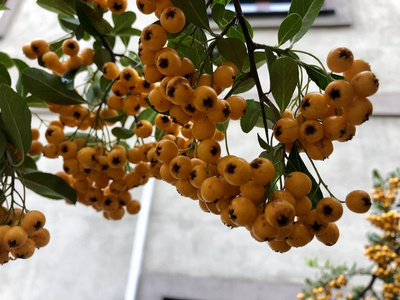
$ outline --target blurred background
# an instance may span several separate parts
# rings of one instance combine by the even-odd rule
[[[305,259],[317,257],[320,261],[330,260],[333,264],[346,262],[368,266],[368,261],[362,254],[366,241],[365,234],[370,228],[363,215],[356,215],[345,210],[344,216],[337,222],[342,235],[337,244],[331,247],[324,246],[315,239],[304,248],[292,249],[286,254],[273,253],[264,243],[257,243],[244,228],[230,229],[224,226],[218,216],[204,213],[195,201],[179,196],[174,187],[158,180],[144,192],[142,188],[133,191],[133,197],[149,207],[148,220],[140,215],[126,216],[121,221],[110,221],[103,218],[102,214],[80,204],[73,206],[61,201],[51,201],[30,192],[27,207],[42,211],[47,217],[46,226],[51,234],[50,244],[36,253],[31,259],[14,261],[0,267],[0,299],[77,299],[130,299],[161,300],[166,299],[211,300],[262,299],[294,299],[304,284],[305,277],[313,277],[315,271],[306,266]],[[380,81],[380,92],[371,98],[375,112],[370,120],[358,128],[355,138],[347,143],[334,143],[335,149],[329,159],[315,164],[324,180],[339,199],[344,199],[348,192],[357,189],[369,190],[372,186],[371,171],[376,168],[384,174],[400,166],[399,151],[400,107],[398,100],[400,93],[400,78],[398,70],[400,63],[400,36],[398,32],[400,25],[400,2],[395,0],[327,0],[324,7],[325,12],[318,17],[316,24],[294,48],[313,53],[323,61],[330,50],[338,46],[345,46],[351,49],[355,56],[367,60]],[[64,35],[58,25],[57,16],[38,7],[33,0],[8,0],[14,7],[7,18],[5,13],[0,20],[0,51],[7,53],[12,57],[25,60],[32,66],[37,67],[36,61],[27,61],[21,50],[22,45],[38,38],[53,41]],[[277,27],[283,18],[278,4],[268,7],[243,0],[247,4],[249,22],[255,25],[255,41],[270,45],[277,45]],[[249,161],[258,156],[261,151],[257,141],[257,130],[246,135],[242,133],[238,122],[231,122],[228,134],[230,152]],[[139,14],[134,1],[130,1],[129,9],[137,13],[136,27],[141,29],[155,19]],[[44,171],[54,172],[62,167],[43,159],[39,164]],[[251,91],[245,97],[256,99],[255,93]],[[269,78],[263,67],[260,78]],[[132,41],[131,48],[137,51],[137,41]],[[52,116],[36,110],[50,121]]]

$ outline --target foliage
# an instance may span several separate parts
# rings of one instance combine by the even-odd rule
[[[393,299],[399,299],[400,291],[400,214],[399,210],[400,204],[400,198],[398,197],[399,171],[392,172],[385,179],[377,170],[373,170],[374,187],[371,193],[373,197],[374,205],[374,209],[366,218],[374,226],[379,229],[378,233],[372,232],[367,235],[369,244],[365,247],[364,255],[374,263],[368,268],[363,268],[359,267],[354,264],[350,267],[345,264],[337,266],[333,266],[328,260],[324,265],[320,265],[316,259],[307,259],[307,265],[311,267],[319,269],[321,272],[316,280],[306,279],[308,287],[303,293],[298,295],[298,299]],[[352,278],[358,276],[362,276],[365,280],[366,284],[361,286],[353,286],[351,291],[346,295],[340,290],[345,288]]]
[[[255,42],[253,28],[242,12],[240,1],[209,1],[189,0],[137,1],[139,12],[155,15],[159,20],[140,29],[135,28],[136,12],[126,10],[126,1],[36,0],[39,6],[57,15],[60,26],[67,35],[50,43],[44,39],[33,40],[22,47],[27,58],[38,61],[35,67],[0,52],[0,158],[2,191],[0,204],[5,212],[0,219],[1,224],[22,224],[27,210],[25,188],[51,199],[65,199],[71,203],[80,202],[102,212],[107,219],[120,220],[125,213],[136,214],[140,209],[140,202],[131,198],[130,190],[145,183],[152,177],[166,181],[175,186],[181,195],[195,199],[203,210],[220,215],[222,222],[229,227],[247,226],[258,242],[268,241],[273,250],[281,252],[305,245],[312,240],[319,225],[335,227],[334,223],[341,215],[343,201],[336,200],[319,173],[313,161],[326,159],[333,151],[333,141],[346,142],[354,136],[356,126],[361,125],[373,111],[368,98],[378,90],[378,81],[369,69],[352,70],[354,58],[349,48],[338,47],[327,55],[328,70],[320,60],[312,54],[294,48],[296,44],[310,29],[322,6],[323,0],[292,1],[288,15],[279,26],[276,46]],[[257,127],[265,131],[257,137],[261,147],[259,156],[250,162],[229,154],[228,132],[230,122],[238,119],[243,133],[249,133]],[[36,160],[57,158],[63,162],[62,170],[50,175],[37,169]],[[324,215],[318,204],[322,199],[339,203],[338,218]],[[29,109],[46,108],[58,115],[57,120],[44,120]],[[259,231],[258,223],[266,221],[273,228],[274,234],[268,235]],[[44,137],[40,139],[38,128],[31,128],[31,116],[39,118]],[[270,84],[261,80],[257,70],[266,64]],[[294,232],[300,226],[308,238],[300,243]],[[242,94],[252,89],[256,91],[257,99],[245,99]],[[17,68],[19,76],[16,82],[9,74],[9,68]],[[285,214],[273,209],[276,203],[287,207]],[[15,180],[22,182],[23,194],[15,189]],[[318,210],[318,219],[312,224],[310,216]],[[80,50],[80,41],[88,42],[91,46]],[[285,201],[276,195],[289,195],[293,201]],[[316,64],[305,63],[307,55],[314,60]],[[220,142],[224,142],[226,155],[222,154]],[[362,76],[361,84],[350,77]],[[308,169],[304,160],[308,160],[313,168]],[[292,176],[302,181],[290,183]],[[330,246],[337,241],[322,241]],[[328,200],[324,198],[323,190],[329,194]],[[233,3],[234,11],[226,6]],[[139,48],[134,44],[139,37]]]

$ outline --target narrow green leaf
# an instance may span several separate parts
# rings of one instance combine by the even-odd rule
[[[376,169],[374,169],[373,172],[373,178],[378,180],[380,181],[384,180],[383,179],[378,170]]]
[[[211,30],[209,26],[209,22],[206,7],[205,1],[201,0],[172,0],[172,3],[177,7],[181,9],[184,13],[187,21],[191,22],[198,27],[205,29],[211,32]]]
[[[140,30],[133,28],[125,28],[127,29],[123,29],[117,32],[113,32],[109,35],[115,36],[126,37],[136,36],[140,36],[141,32]]]
[[[257,132],[257,137],[260,147],[266,150],[271,148],[269,144],[264,141],[258,133]]]
[[[106,121],[113,123],[115,123],[124,119],[125,117],[126,119],[126,115],[125,113],[121,113],[121,114],[111,117],[102,118]]]
[[[53,199],[67,199],[73,203],[76,203],[77,199],[75,190],[62,179],[55,175],[47,173],[36,171],[38,172],[30,172],[23,175],[23,184],[29,189],[42,196]]]
[[[264,105],[264,109],[267,120],[267,125],[269,129],[272,129],[276,121],[275,115],[274,114],[270,108],[266,105]],[[260,110],[260,114],[255,126],[260,128],[264,128],[264,126],[263,117],[261,113],[261,108]]]
[[[254,57],[257,69],[264,65],[266,62],[266,55],[264,52],[260,52],[256,51],[258,52],[254,52]],[[242,67],[242,69],[244,73],[248,73],[250,70],[250,63],[248,55],[246,55],[246,58],[244,63]]]
[[[141,112],[138,116],[137,118],[139,121],[142,120],[146,120],[154,124],[155,117],[157,116],[157,112],[156,112],[150,108],[147,108]]]
[[[225,133],[229,126],[229,121],[231,120],[228,120],[223,123],[219,123],[216,125],[217,129]]]
[[[64,31],[70,32],[71,31],[76,31],[78,27],[80,24],[79,20],[73,17],[69,17],[61,16],[59,14],[58,20],[60,24]]]
[[[289,14],[295,13],[299,14],[302,18],[302,26],[298,33],[293,37],[291,41],[292,45],[301,39],[311,27],[317,17],[318,16],[323,4],[324,4],[324,0],[293,0],[289,12]]]
[[[26,96],[27,92],[24,88],[22,84],[22,74],[25,69],[29,68],[29,66],[23,61],[19,59],[13,59],[13,62],[16,67],[17,67],[19,74],[18,79],[16,85],[16,91],[21,95],[24,97]]]
[[[135,135],[134,131],[127,129],[123,127],[116,127],[112,129],[112,134],[116,137],[122,139],[127,139]]]
[[[99,69],[101,70],[103,66],[106,62],[110,62],[112,60],[110,52],[105,49],[106,48],[101,48],[100,50],[96,50],[96,51],[93,58],[94,62]]]
[[[68,89],[63,82],[61,78],[55,75],[50,74],[42,70],[34,68],[28,68],[23,71],[22,78],[22,82],[25,89],[33,95],[46,101],[65,105],[72,104],[76,104],[85,103],[85,101],[76,91]]]
[[[136,19],[136,15],[133,11],[128,11],[121,14],[113,14],[112,17],[114,25],[114,27],[112,30],[113,33],[118,33],[127,29],[131,29],[132,25],[135,21]]]
[[[323,70],[319,67],[317,66],[304,64],[303,66],[307,73],[307,74],[311,80],[317,84],[317,86],[323,90],[325,90],[325,89],[329,82],[325,75],[324,74]]]
[[[80,24],[81,24],[86,32],[93,36],[101,36],[105,34],[105,28],[103,24],[102,19],[96,12],[96,11],[81,1],[80,0],[76,0],[75,4],[76,6],[76,10]]]
[[[0,63],[0,84],[5,84],[9,86],[11,86],[11,78],[9,73],[7,69],[4,65],[5,64]]]
[[[24,99],[29,107],[38,108],[48,108],[48,107],[43,99],[37,97],[32,95],[29,96]]]
[[[281,177],[284,171],[285,164],[284,163],[285,151],[284,147],[280,144],[277,145],[262,152],[259,156],[262,157],[269,159],[273,164],[275,168],[275,174],[273,182],[278,178]],[[271,187],[269,191],[274,190],[274,187]]]
[[[259,103],[253,100],[246,100],[247,105],[246,107],[246,111],[244,115],[240,120],[240,122],[241,128],[244,133],[247,133],[251,131],[254,127],[261,113],[261,109],[260,108]]]
[[[156,127],[155,133],[155,137],[156,141],[160,141],[165,134],[165,131],[160,129]]]
[[[71,16],[76,13],[75,12],[75,1],[73,0],[37,0],[37,4],[43,8],[49,11],[59,14],[63,16]]]
[[[36,162],[33,158],[28,155],[25,159],[24,162],[20,168],[20,170],[24,173],[29,173],[37,171],[37,167]]]
[[[14,64],[12,60],[7,53],[1,52],[0,53],[0,63],[2,64],[8,69],[14,66]]]
[[[240,39],[236,38],[227,38],[223,39],[219,39],[217,42],[217,47],[219,52],[223,57],[229,61],[233,62],[239,69],[241,69],[244,63],[247,56],[247,50],[245,45]]]
[[[2,129],[0,129],[0,157],[3,157],[5,152],[7,148],[7,141],[6,136]]]
[[[62,46],[63,42],[67,39],[63,39],[58,41],[57,41],[53,43],[49,44],[50,51],[52,51],[54,52],[60,57],[64,54],[62,50]]]
[[[225,14],[225,6],[221,4],[214,4],[212,8],[212,17],[215,22],[218,26],[220,26]]]
[[[236,88],[234,94],[241,94],[248,91],[254,87],[255,86],[255,82],[254,78],[250,77],[242,82],[238,88]],[[246,76],[245,74],[241,74],[236,78],[235,83],[236,85],[236,82],[240,82],[244,76]]]
[[[367,236],[370,242],[374,244],[377,244],[381,242],[381,239],[379,235],[375,233],[368,233]]]
[[[231,0],[215,0],[213,1],[212,2],[211,7],[214,7],[216,5],[221,5],[225,6],[231,2]]]
[[[287,16],[280,25],[278,32],[278,46],[280,46],[292,38],[298,33],[302,26],[302,20],[301,16],[296,13],[294,13]]]
[[[275,100],[279,107],[281,111],[284,111],[291,99],[299,79],[298,68],[297,63],[292,59],[288,57],[284,57],[275,61],[272,65],[270,69],[271,87],[271,91],[273,95]]]
[[[6,10],[10,10],[8,7],[2,4],[0,6],[0,11]]]
[[[24,99],[9,86],[2,84],[0,86],[0,105],[3,124],[3,129],[15,147],[22,152],[23,157],[25,157],[29,149],[31,142],[31,113]]]
[[[277,58],[271,49],[272,48],[266,47],[265,50],[266,59],[268,67],[268,69],[270,69],[272,65],[276,60]]]
[[[312,175],[308,170],[306,166],[302,160],[297,149],[297,147],[292,147],[292,149],[289,155],[287,163],[285,170],[285,173],[288,174],[295,171],[299,171],[304,173],[308,175],[312,182],[312,187],[311,191],[308,195],[308,196],[312,202],[313,206],[314,209],[319,200],[323,198],[323,194],[316,181]]]

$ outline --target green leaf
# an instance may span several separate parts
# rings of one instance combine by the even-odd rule
[[[29,189],[42,196],[53,199],[67,199],[73,203],[76,203],[77,199],[76,193],[74,189],[65,182],[64,180],[57,176],[52,174],[36,171],[38,172],[31,172],[23,174],[23,184]]]
[[[93,58],[94,62],[99,69],[101,70],[103,66],[106,62],[110,62],[112,60],[111,55],[109,51],[103,48],[99,49],[101,50],[96,50],[96,51]]]
[[[277,58],[273,52],[270,47],[266,47],[265,50],[266,60],[269,71],[271,69],[272,65],[276,60]]]
[[[22,81],[24,88],[34,96],[35,96],[49,102],[66,105],[71,104],[76,104],[85,103],[85,101],[76,91],[68,89],[63,82],[61,78],[55,75],[50,74],[42,70],[34,68],[24,69],[22,76]]]
[[[22,74],[25,69],[29,68],[29,66],[23,61],[19,59],[13,59],[13,62],[16,67],[17,67],[19,74],[18,79],[16,85],[16,91],[21,95],[25,97],[27,93],[24,88],[22,84]]]
[[[299,154],[298,150],[296,146],[293,146],[288,158],[285,170],[285,173],[288,174],[295,171],[299,171],[304,173],[309,176],[312,182],[312,187],[311,191],[308,195],[308,196],[312,202],[313,206],[311,207],[315,208],[319,200],[323,198],[323,194],[316,181],[312,175],[308,170],[306,166],[302,160]]]
[[[263,52],[254,52],[254,57],[257,69],[264,65],[266,62],[266,54]],[[248,73],[250,70],[250,63],[248,55],[246,55],[245,61],[242,67],[242,69],[244,73]]]
[[[229,121],[231,120],[228,120],[223,123],[220,123],[216,124],[217,129],[225,133],[229,126]]]
[[[28,156],[25,159],[23,165],[19,168],[21,169],[23,173],[29,173],[35,171],[37,171],[37,166],[35,161],[32,157]]]
[[[0,84],[5,84],[9,86],[11,86],[11,78],[9,73],[7,69],[4,65],[5,64],[0,63]]]
[[[3,157],[5,152],[7,148],[7,139],[5,134],[1,128],[0,130],[0,157]]]
[[[284,57],[275,61],[272,65],[270,69],[271,87],[271,91],[277,104],[282,112],[283,112],[289,103],[293,95],[293,93],[297,85],[299,73],[297,63],[292,59],[288,57]]]
[[[13,60],[9,57],[9,55],[3,52],[0,52],[0,63],[2,64],[8,69],[14,66]]]
[[[6,10],[10,10],[8,7],[2,4],[0,6],[0,11]]]
[[[239,39],[237,38],[226,38],[224,39],[219,39],[217,42],[217,47],[220,54],[227,60],[232,62],[240,69],[241,69],[244,63],[247,56],[247,52],[245,44]]]
[[[325,75],[324,74],[323,70],[319,67],[317,66],[304,64],[303,66],[307,73],[307,74],[311,80],[317,84],[317,86],[323,90],[325,90],[325,89],[329,82]]]
[[[226,36],[229,37],[234,38],[234,37],[239,39],[244,42],[246,42],[245,39],[243,31],[241,27],[242,26],[234,26],[230,28],[229,28],[227,33]],[[225,10],[225,14],[223,19],[219,27],[221,30],[225,30],[226,25],[230,23],[232,19],[236,17],[236,13],[230,10]],[[245,19],[246,26],[249,32],[251,38],[253,38],[254,33],[251,24],[247,21],[249,20]]]
[[[324,0],[293,0],[289,11],[289,15],[293,13],[297,13],[302,19],[302,26],[301,28],[291,41],[292,45],[301,39],[305,34],[311,27],[318,15],[324,3]]]
[[[259,144],[261,148],[266,149],[266,150],[271,148],[269,144],[264,141],[258,133],[257,132],[257,137]]]
[[[214,4],[212,8],[212,17],[215,22],[218,26],[220,26],[225,14],[225,6],[221,4]]]
[[[275,168],[275,172],[274,179],[272,182],[276,182],[276,179],[280,177],[283,173],[285,165],[284,162],[285,153],[285,149],[283,145],[280,144],[276,145],[277,146],[267,148],[267,150],[262,152],[259,157],[263,157],[269,159],[273,164]],[[272,189],[275,187],[271,187]]]
[[[132,25],[135,21],[136,19],[136,15],[133,11],[128,11],[121,14],[112,14],[113,24],[114,22],[114,27],[112,30],[112,32],[117,34],[117,36],[120,31],[123,31],[127,29],[131,29]]]
[[[49,44],[50,51],[52,51],[54,52],[60,57],[64,54],[62,50],[62,46],[63,42],[67,39],[63,39],[61,40],[60,40],[56,42]]]
[[[49,11],[59,14],[63,16],[71,16],[76,13],[75,12],[75,1],[73,0],[37,0],[37,4],[43,8]]]
[[[234,94],[241,94],[248,91],[254,87],[255,86],[255,82],[254,78],[250,77],[241,82],[244,78],[247,75],[245,74],[240,74],[236,79],[234,85],[241,83],[239,84],[241,85],[237,88],[235,88]]]
[[[80,0],[76,0],[75,4],[78,17],[80,23],[83,27],[86,32],[93,36],[103,36],[105,33],[105,28],[103,24],[102,19],[96,12],[96,11],[81,1]]]
[[[141,32],[140,30],[133,28],[125,28],[127,29],[119,30],[121,31],[115,33],[111,33],[111,35],[113,35],[123,37],[140,36]]]
[[[137,118],[139,121],[142,120],[146,120],[154,124],[155,117],[157,116],[157,112],[156,112],[150,108],[147,108],[141,112],[140,113]]]
[[[257,102],[253,100],[246,100],[247,105],[246,107],[246,111],[242,118],[241,117],[240,122],[241,128],[244,133],[248,133],[249,132],[254,128],[261,113],[259,102]]]
[[[32,95],[29,96],[24,99],[29,107],[40,108],[48,108],[48,107],[43,99],[40,98]]]
[[[68,17],[58,15],[58,20],[63,30],[68,32],[71,31],[76,31],[78,27],[80,24],[79,20],[73,17]]]
[[[280,46],[292,38],[298,33],[302,26],[302,20],[301,16],[296,13],[294,13],[287,16],[280,25],[278,32],[278,46]]]
[[[201,0],[172,0],[172,3],[177,7],[181,9],[184,13],[187,21],[191,22],[198,27],[205,29],[211,32],[211,30],[209,26],[209,22],[206,7],[205,1]]]
[[[379,235],[375,233],[368,233],[367,236],[370,242],[374,244],[377,244],[381,242],[381,239]]]
[[[121,113],[121,114],[115,116],[102,118],[106,121],[113,123],[115,123],[122,120],[127,117],[125,113]]]
[[[160,141],[165,134],[165,131],[160,129],[156,127],[155,133],[155,137],[156,141]]]
[[[122,139],[127,139],[135,135],[134,131],[127,129],[123,127],[116,127],[112,129],[112,134],[116,137]]]
[[[215,0],[213,1],[212,2],[211,7],[214,7],[216,5],[221,5],[225,6],[231,2],[231,0]]]
[[[0,105],[3,124],[3,129],[14,146],[22,152],[23,157],[25,157],[30,147],[32,138],[31,135],[31,113],[24,99],[10,87],[2,84],[0,86]]]
[[[274,114],[270,108],[266,105],[264,105],[265,117],[266,115],[267,121],[267,127],[270,129],[272,129],[276,121],[275,115]],[[255,126],[260,128],[264,128],[263,116],[260,108],[260,112],[259,117],[255,125]]]

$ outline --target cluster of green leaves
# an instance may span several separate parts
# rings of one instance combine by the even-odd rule
[[[375,299],[381,299],[379,293],[374,288],[375,281],[378,279],[384,283],[390,284],[395,282],[393,274],[385,277],[379,277],[375,275],[373,269],[378,267],[374,264],[369,267],[358,267],[355,263],[350,267],[345,263],[335,266],[329,261],[324,264],[320,264],[317,258],[306,258],[306,264],[310,267],[319,270],[319,274],[316,275],[316,279],[305,278],[305,282],[308,286],[303,291],[305,296],[309,297],[313,296],[313,289],[320,287],[328,287],[329,282],[336,278],[343,273],[348,281],[357,276],[363,276],[366,280],[366,284],[354,286],[351,287],[351,293],[354,300],[363,299],[368,295],[375,297]],[[386,245],[395,250],[400,255],[400,231],[395,231],[393,235],[386,236],[375,232],[371,232],[367,233],[367,238],[370,246],[381,245]],[[385,194],[390,184],[388,179],[399,178],[400,174],[400,168],[384,176],[376,169],[372,172],[373,188],[380,188]],[[372,213],[378,216],[383,214],[391,210],[398,210],[400,198],[396,197],[395,201],[388,207],[384,207],[378,202],[374,202]],[[398,299],[398,296],[394,298],[392,299]]]

